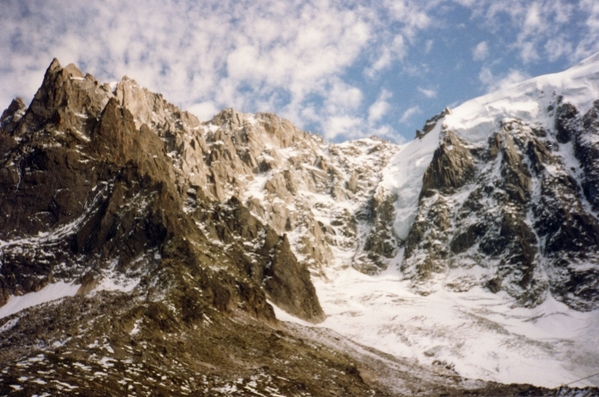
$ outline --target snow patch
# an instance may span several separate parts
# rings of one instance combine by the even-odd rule
[[[73,283],[67,283],[61,280],[60,282],[48,285],[37,292],[33,292],[20,296],[11,296],[6,304],[0,308],[0,318],[6,317],[23,310],[34,306],[71,296],[75,296],[80,286]]]
[[[96,291],[110,291],[131,292],[138,284],[140,280],[139,278],[127,278],[123,276],[119,277],[108,275],[102,279],[98,285],[93,289]]]
[[[8,321],[0,327],[0,334],[9,330],[15,327],[20,319],[21,318],[15,318]]]

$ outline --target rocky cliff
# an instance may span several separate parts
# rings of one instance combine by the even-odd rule
[[[568,103],[568,86],[551,94],[524,92],[539,109],[534,115],[508,109],[497,112],[493,122],[466,129],[448,109],[429,120],[412,143],[398,145],[373,138],[335,144],[327,143],[316,136],[298,130],[287,121],[270,114],[247,115],[228,109],[201,125],[188,116],[178,123],[161,116],[167,106],[159,97],[137,87],[130,79],[117,84],[116,95],[126,107],[153,110],[139,111],[136,119],[156,129],[169,148],[179,183],[183,190],[202,190],[205,196],[222,203],[235,196],[259,220],[287,238],[293,253],[316,275],[324,275],[323,267],[350,266],[370,275],[399,264],[405,278],[411,279],[416,289],[426,294],[441,287],[462,292],[478,285],[492,291],[507,291],[519,305],[536,306],[549,294],[579,311],[597,308],[596,284],[598,227],[596,193],[596,111],[591,93],[580,103]],[[196,134],[175,134],[170,132],[176,127]],[[397,179],[405,178],[411,186],[398,187]],[[412,205],[405,205],[409,190],[413,190]],[[485,119],[477,109],[469,119]]]
[[[480,134],[486,139],[470,142],[452,131],[451,120],[439,130],[439,143],[424,174],[416,216],[406,241],[405,258],[401,265],[402,272],[425,294],[441,286],[458,291],[466,291],[475,286],[483,286],[493,292],[506,291],[519,305],[533,307],[544,301],[549,294],[576,310],[588,311],[598,308],[597,279],[599,272],[599,222],[593,185],[597,187],[595,154],[597,150],[596,129],[599,101],[592,101],[584,113],[555,93],[543,103],[542,116],[535,120],[528,117],[503,117]],[[466,137],[469,131],[460,131]]]

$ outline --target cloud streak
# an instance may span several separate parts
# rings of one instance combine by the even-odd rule
[[[417,87],[418,92],[419,92],[423,95],[428,98],[435,98],[437,95],[437,91],[433,89],[428,89],[420,87]]]
[[[532,77],[521,71],[512,69],[507,73],[503,75],[497,76],[493,75],[489,68],[483,67],[479,75],[479,80],[486,88],[486,92],[490,92],[495,91],[507,86],[517,83]]]
[[[404,111],[399,121],[402,123],[408,123],[409,119],[413,116],[422,112],[419,106],[413,106]]]
[[[486,59],[488,57],[489,53],[488,43],[486,41],[482,41],[484,42],[481,42],[474,48],[473,53],[473,59],[476,61],[482,61]]]
[[[368,119],[371,124],[377,122],[390,110],[391,106],[388,101],[392,96],[390,92],[383,89],[376,101],[369,107],[368,112]]]

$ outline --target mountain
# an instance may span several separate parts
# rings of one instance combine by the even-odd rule
[[[599,235],[596,166],[599,101],[599,59],[592,58],[562,74],[537,78],[475,100],[431,118],[413,141],[400,146],[375,137],[337,144],[328,143],[271,114],[247,115],[227,108],[205,123],[125,77],[115,85],[103,84],[69,64],[64,68],[54,59],[29,107],[16,98],[0,117],[0,343],[0,393],[9,394],[57,393],[91,395],[400,395],[571,395],[595,395],[596,389],[544,389],[533,386],[489,382],[514,382],[488,373],[468,372],[469,355],[439,344],[408,357],[384,344],[391,337],[416,348],[425,340],[439,341],[440,335],[429,335],[416,343],[403,328],[415,319],[370,322],[370,330],[363,328],[364,310],[402,311],[412,302],[441,304],[435,296],[496,296],[502,306],[538,310],[554,303],[578,325],[593,322],[599,304],[597,284]],[[576,376],[599,359],[596,347],[568,376]],[[561,352],[573,363],[578,350],[567,346]],[[516,382],[555,387],[535,378]],[[544,348],[546,341],[532,336],[530,344]],[[391,288],[400,288],[401,298],[385,283],[397,272]],[[342,322],[352,316],[355,328]],[[451,361],[461,354],[465,365]],[[361,280],[349,289],[346,280]]]
[[[462,291],[479,284],[493,291],[504,290],[522,306],[537,306],[550,295],[578,311],[596,310],[599,304],[597,292],[599,239],[598,206],[596,188],[599,184],[597,177],[599,90],[599,69],[596,57],[560,74],[539,77],[464,104],[445,117],[443,127],[430,132],[439,143],[424,174],[415,218],[406,240],[406,252],[401,271],[426,285],[440,274],[446,287]]]

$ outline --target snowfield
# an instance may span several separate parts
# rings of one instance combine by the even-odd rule
[[[376,276],[369,276],[350,268],[330,270],[326,278],[313,278],[323,308],[328,318],[316,327],[329,328],[355,341],[398,357],[415,358],[423,364],[442,365],[453,369],[463,377],[509,383],[525,383],[554,388],[593,374],[599,366],[599,311],[577,312],[549,297],[541,306],[531,309],[510,306],[512,301],[505,292],[493,294],[480,288],[461,293],[440,290],[425,297],[412,292],[408,281],[395,269]],[[314,326],[292,316],[273,305],[277,318],[307,326]],[[578,387],[599,385],[599,376],[571,384]]]

